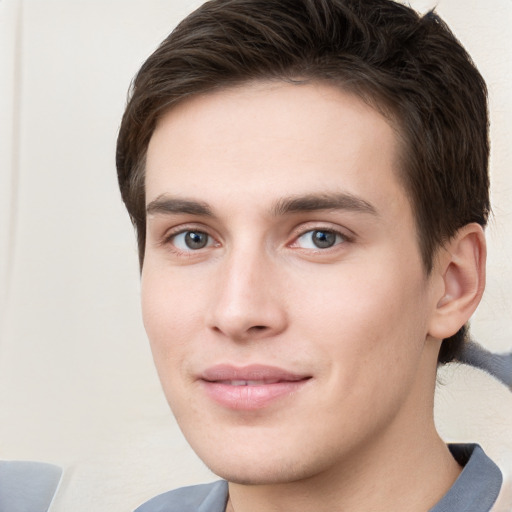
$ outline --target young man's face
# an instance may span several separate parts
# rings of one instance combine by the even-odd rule
[[[273,82],[253,84],[193,98],[176,107],[161,119],[150,143],[147,158],[146,194],[148,209],[147,242],[142,277],[143,317],[165,394],[189,443],[211,469],[228,480],[253,483],[292,481],[338,469],[377,450],[386,457],[386,446],[410,441],[430,426],[438,341],[427,336],[440,292],[438,282],[424,275],[413,214],[398,176],[398,150],[395,132],[380,114],[353,96],[327,85],[296,85]]]

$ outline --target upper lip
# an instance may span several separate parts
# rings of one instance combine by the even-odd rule
[[[291,382],[298,381],[310,378],[310,375],[292,372],[282,368],[272,366],[256,364],[245,366],[235,366],[228,364],[219,364],[208,368],[200,374],[200,379],[205,381],[212,382],[241,381],[285,382]]]

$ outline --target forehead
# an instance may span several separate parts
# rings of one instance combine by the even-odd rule
[[[340,192],[364,197],[373,203],[392,203],[397,208],[410,209],[398,177],[398,140],[395,130],[381,114],[354,95],[327,84],[292,84],[280,82],[257,82],[191,98],[181,103],[165,114],[158,123],[148,148],[146,167],[146,201],[150,202],[163,193],[196,198],[197,194],[206,202],[221,202],[242,194],[247,205],[251,201],[279,200],[280,196],[301,195],[313,193]]]

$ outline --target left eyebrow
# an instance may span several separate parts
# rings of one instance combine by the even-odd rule
[[[347,193],[326,193],[322,194],[309,194],[302,196],[294,196],[278,200],[273,206],[271,210],[272,214],[276,216],[281,216],[291,213],[295,213],[324,210],[344,210],[368,214],[378,216],[378,211],[371,203],[357,196]]]

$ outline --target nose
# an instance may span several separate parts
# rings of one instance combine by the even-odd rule
[[[224,260],[215,278],[216,285],[207,321],[209,328],[235,341],[244,341],[267,338],[278,335],[286,329],[287,324],[286,297],[284,280],[278,264],[262,252],[260,253],[245,251],[236,253],[234,252]]]

